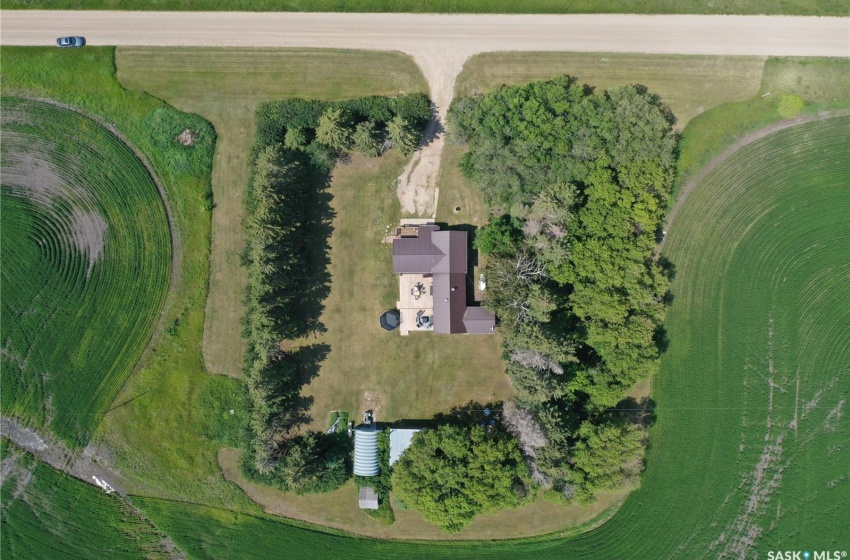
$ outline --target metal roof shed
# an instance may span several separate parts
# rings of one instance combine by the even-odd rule
[[[411,445],[413,437],[421,429],[391,429],[390,434],[390,450],[389,465],[392,465],[399,460],[404,451]]]
[[[354,460],[353,471],[355,475],[364,476],[375,476],[379,474],[378,453],[378,445],[377,443],[378,433],[374,424],[370,426],[359,426],[354,431],[355,440],[354,445]]]
[[[359,491],[359,498],[358,503],[360,509],[367,509],[376,510],[379,506],[379,499],[377,494],[373,488],[369,487],[361,487]]]

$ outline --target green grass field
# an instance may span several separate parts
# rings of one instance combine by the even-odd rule
[[[293,97],[335,100],[371,95],[385,95],[428,91],[424,79],[411,58],[400,53],[359,51],[286,49],[122,48],[116,52],[117,75],[124,88],[150,93],[182,110],[200,114],[216,127],[218,138],[212,180],[214,199],[209,295],[207,303],[203,349],[206,368],[213,373],[240,376],[244,344],[240,335],[246,273],[239,260],[245,244],[243,200],[249,174],[248,156],[253,139],[255,109],[260,102]]]
[[[163,201],[146,167],[125,143],[98,123],[76,112],[45,103],[3,97],[2,210],[3,220],[2,315],[3,332],[2,375],[2,411],[37,427],[48,429],[76,448],[85,446],[106,411],[137,363],[154,330],[168,289],[171,269],[171,236]]]
[[[152,3],[141,0],[8,0],[4,4],[4,9],[48,9],[210,11],[292,11],[333,12],[403,12],[426,13],[575,13],[706,14],[773,14],[796,15],[848,15],[847,5],[837,0],[784,0],[780,2],[766,2],[755,0],[728,0],[708,3],[695,0],[680,1],[670,0],[618,0],[614,1],[596,0],[514,0],[510,2],[496,2],[485,0],[248,0],[164,0]]]
[[[850,489],[837,451],[850,433],[840,413],[850,391],[850,292],[848,288],[850,228],[846,210],[850,207],[849,117],[841,117],[782,130],[741,150],[708,175],[687,200],[672,229],[665,251],[679,270],[670,322],[671,345],[656,390],[659,399],[677,403],[677,408],[702,407],[695,417],[685,410],[670,410],[666,440],[659,438],[654,448],[670,447],[665,456],[678,451],[669,439],[689,433],[694,446],[709,440],[716,442],[702,467],[711,474],[694,497],[707,506],[718,529],[702,532],[706,546],[719,532],[727,535],[720,548],[737,557],[748,531],[761,535],[756,550],[795,548],[841,549],[843,529],[849,519],[844,508]],[[691,371],[689,383],[677,383],[673,376],[682,371]]]

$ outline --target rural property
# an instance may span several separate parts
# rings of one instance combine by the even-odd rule
[[[845,558],[850,550],[850,413],[850,7],[831,0],[697,2],[408,0],[333,1],[205,0],[8,0],[0,18],[0,558],[325,559],[335,556],[397,559]]]

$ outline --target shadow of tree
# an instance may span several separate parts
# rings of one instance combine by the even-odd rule
[[[655,424],[657,417],[655,410],[656,408],[656,402],[650,397],[644,397],[639,400],[632,397],[628,397],[617,404],[614,410],[616,416],[633,424],[637,424],[647,428]]]
[[[301,394],[301,389],[319,375],[320,366],[331,350],[328,344],[314,344],[300,347],[290,352],[279,351],[273,358],[263,374],[262,387],[268,394],[267,402],[278,412],[272,416],[271,421],[276,431],[289,432],[296,430],[302,425],[312,421],[309,411],[314,401],[313,397],[306,397]]]

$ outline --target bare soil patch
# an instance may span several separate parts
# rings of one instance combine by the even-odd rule
[[[0,420],[0,434],[10,440],[20,448],[31,453],[37,458],[55,468],[71,475],[89,484],[94,485],[94,477],[107,482],[117,492],[122,495],[126,494],[122,486],[123,476],[110,467],[109,455],[104,448],[90,444],[81,452],[76,454],[67,448],[64,443],[45,434],[41,434],[18,423],[15,419],[3,416]]]
[[[186,147],[194,146],[196,140],[199,134],[195,131],[190,129],[184,129],[180,134],[175,137],[175,140],[182,145]]]

